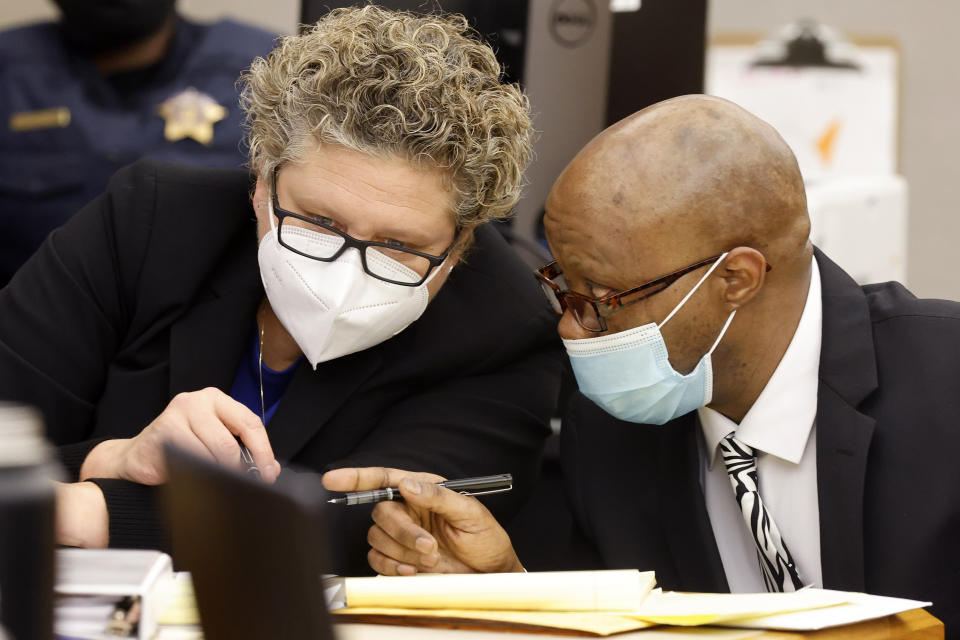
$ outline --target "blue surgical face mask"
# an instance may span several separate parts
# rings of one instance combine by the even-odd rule
[[[691,290],[659,325],[652,323],[628,330],[594,338],[562,340],[568,354],[581,392],[612,416],[629,422],[660,425],[708,404],[712,398],[712,374],[711,355],[728,328],[736,312],[732,311],[713,345],[688,375],[682,375],[673,368],[669,361],[667,348],[660,330],[687,301],[725,257],[724,252]]]

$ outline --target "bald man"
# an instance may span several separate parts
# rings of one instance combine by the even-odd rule
[[[860,286],[811,244],[803,181],[793,154],[773,128],[730,102],[703,96],[686,96],[654,105],[612,126],[589,143],[560,175],[547,201],[546,232],[557,261],[537,274],[561,318],[558,326],[580,388],[563,421],[561,453],[566,489],[575,522],[574,545],[596,567],[654,569],[663,588],[693,591],[791,590],[808,585],[930,600],[949,632],[960,619],[960,418],[960,304],[915,298],[898,283]],[[431,476],[380,468],[329,472],[324,481],[333,491],[399,486],[407,502],[378,504],[369,536],[371,567],[384,574],[410,574],[420,571],[522,571],[508,536],[478,501],[435,486]],[[572,554],[556,563],[583,566]]]

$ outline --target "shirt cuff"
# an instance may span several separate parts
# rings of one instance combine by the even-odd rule
[[[83,463],[87,456],[94,447],[107,439],[101,438],[58,446],[57,451],[58,456],[67,473],[69,480],[74,482],[79,479],[80,470]]]
[[[169,552],[172,546],[166,531],[160,520],[159,497],[159,488],[117,479],[88,479],[102,490],[106,501],[109,521],[109,547],[116,548],[157,549]]]

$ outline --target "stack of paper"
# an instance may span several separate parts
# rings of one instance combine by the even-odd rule
[[[681,626],[714,625],[747,628],[787,630],[815,630],[878,618],[930,605],[924,602],[820,589],[808,589],[786,594],[706,594],[663,592],[654,588],[654,574],[635,571],[603,571],[595,572],[557,572],[518,574],[450,575],[334,579],[325,582],[327,602],[334,611],[336,621],[349,622],[522,631],[544,631],[606,636],[662,624]],[[189,574],[175,574],[167,611],[160,617],[160,634],[156,640],[192,640],[202,637]]]
[[[121,550],[61,549],[56,552],[56,593],[58,597],[55,610],[55,632],[61,637],[98,639],[106,636],[107,627],[122,601],[127,597],[134,604],[128,611],[136,637],[143,639],[152,638],[156,631],[159,610],[165,606],[164,597],[173,570],[170,556],[157,551]]]
[[[558,572],[469,575],[428,575],[404,577],[345,578],[346,607],[335,611],[337,621],[350,622],[499,629],[561,631],[604,636],[661,624],[682,626],[715,625],[770,629],[807,630],[852,623],[919,608],[930,603],[819,589],[805,589],[794,593],[758,594],[701,594],[665,592],[654,588],[654,574],[633,571]]]
[[[857,593],[820,590],[824,593],[842,594],[846,601],[843,605],[809,611],[785,612],[752,619],[742,619],[734,621],[717,623],[723,626],[776,630],[798,630],[811,631],[875,619],[931,605],[931,603],[899,598],[872,595]]]
[[[345,578],[346,604],[351,607],[373,607],[539,611],[633,611],[642,603],[655,584],[655,573],[632,570],[472,574],[421,574],[411,577]]]

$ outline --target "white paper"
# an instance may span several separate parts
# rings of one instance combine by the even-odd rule
[[[754,46],[713,45],[707,51],[706,92],[733,101],[773,126],[793,149],[805,180],[811,181],[823,178],[896,173],[898,165],[898,55],[895,48],[887,46],[856,47],[855,60],[859,70],[821,68],[753,67],[758,54]]]
[[[55,609],[54,630],[56,635],[72,638],[97,639],[104,637],[106,626],[120,598],[115,596],[72,596],[58,598]]]
[[[199,627],[160,627],[154,640],[204,640],[203,630]]]
[[[159,609],[164,607],[164,592],[172,574],[172,562],[169,555],[156,551],[105,549],[59,549],[56,553],[56,572],[55,591],[58,597],[55,607],[58,629],[63,629],[62,635],[83,638],[100,638],[110,619],[110,612],[102,604],[108,600],[128,596],[139,596],[141,605],[138,638],[151,638],[155,633]]]
[[[717,623],[726,626],[756,629],[810,631],[870,620],[932,605],[927,602],[857,593],[826,590],[808,590],[839,594],[848,599],[848,603],[833,607],[763,617],[746,620]]]
[[[119,549],[87,549],[72,548],[56,550],[56,576],[55,593],[63,595],[144,595],[163,574],[171,572],[172,560],[168,555],[158,551]]]
[[[325,574],[322,576],[323,582],[323,592],[328,610],[335,610],[346,606],[346,594],[344,586],[344,578],[332,575]]]
[[[736,593],[685,593],[673,592],[651,593],[634,615],[644,620],[676,625],[700,625],[780,613],[797,611],[806,614],[810,610],[841,605],[849,601],[854,594],[816,589],[804,589],[795,592],[779,593]]]
[[[610,8],[611,12],[631,12],[640,10],[641,6],[641,0],[610,0]]]

